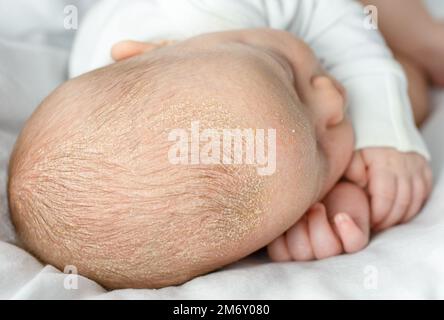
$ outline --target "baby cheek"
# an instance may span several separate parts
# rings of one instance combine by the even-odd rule
[[[344,137],[345,150],[344,155],[348,158],[347,165],[351,158],[355,149],[355,135],[353,127],[350,119],[347,117],[344,121],[345,130]]]
[[[326,135],[326,141],[323,145],[324,152],[328,166],[328,176],[324,190],[329,191],[339,180],[344,174],[353,154],[354,148],[354,132],[351,124],[349,120],[345,119],[341,124],[337,126],[328,133]]]
[[[338,162],[338,173],[341,177],[347,168],[347,167],[351,160],[353,153],[355,145],[355,137],[353,128],[349,119],[345,119],[343,124],[342,124],[340,129],[341,131],[339,136],[337,140],[337,146],[334,146],[339,157]]]

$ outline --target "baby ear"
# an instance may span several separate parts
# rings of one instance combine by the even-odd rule
[[[315,89],[319,89],[325,91],[339,91],[343,90],[338,83],[336,83],[333,79],[329,77],[324,75],[319,75],[321,76],[316,76],[312,79],[312,83],[315,88]]]
[[[134,56],[139,55],[164,46],[171,44],[171,41],[164,41],[155,43],[153,42],[143,42],[127,40],[128,41],[122,41],[117,43],[112,47],[111,52],[112,59],[117,62]]]
[[[328,126],[336,126],[344,119],[345,113],[345,107],[346,103],[345,90],[339,83],[332,78],[323,75],[321,76],[317,76],[312,79],[312,85],[314,89],[314,94],[312,94],[311,106],[319,117],[318,121],[321,121],[322,125]]]
[[[337,81],[330,77],[323,75],[317,76],[312,79],[312,84],[317,93],[318,97],[323,100],[337,103],[344,104],[344,99],[346,95],[345,90]]]

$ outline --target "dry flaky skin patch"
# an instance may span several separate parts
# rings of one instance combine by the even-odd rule
[[[202,201],[196,204],[195,208],[200,208],[204,211],[216,214],[208,225],[202,224],[201,228],[207,228],[212,233],[203,244],[210,250],[216,249],[215,254],[226,254],[229,246],[237,246],[240,241],[253,233],[260,224],[269,201],[266,195],[271,185],[268,181],[271,177],[259,176],[254,165],[190,165],[189,170],[198,176],[203,190],[196,189],[195,193],[200,193],[212,198],[211,201]],[[239,117],[230,113],[224,105],[215,101],[207,101],[198,103],[194,102],[186,102],[161,107],[163,111],[153,129],[163,135],[163,139],[167,139],[167,135],[170,130],[180,128],[188,129],[192,121],[198,121],[201,130],[210,129],[220,130],[225,129],[239,129],[248,128],[248,124],[240,122]],[[228,192],[220,192],[224,190]]]
[[[20,155],[19,165],[11,170],[10,199],[14,222],[27,247],[41,259],[62,269],[67,265],[75,265],[80,273],[98,281],[108,287],[158,287],[182,282],[196,275],[213,270],[239,257],[233,255],[240,245],[257,232],[267,208],[270,177],[259,176],[252,165],[172,166],[167,159],[169,143],[167,137],[170,128],[187,128],[191,121],[200,121],[202,128],[230,128],[243,127],[242,123],[222,105],[214,101],[199,103],[187,102],[162,106],[162,111],[144,109],[148,102],[136,94],[145,87],[135,84],[124,92],[119,103],[112,102],[95,108],[78,127],[69,128],[64,134],[46,139],[40,147],[27,154],[28,145],[20,145],[24,141],[19,141],[16,154]]]
[[[266,190],[270,191],[271,184],[266,182],[271,178],[258,175],[254,165],[226,165],[222,164],[203,167],[197,165],[190,170],[200,171],[201,178],[210,180],[218,181],[217,174],[226,177],[215,190],[207,190],[208,194],[213,193],[213,207],[205,210],[216,211],[222,209],[220,217],[218,218],[214,236],[220,237],[212,245],[217,246],[221,243],[235,243],[250,234],[259,226],[269,201],[266,196]],[[168,134],[172,129],[183,128],[189,128],[192,121],[198,121],[200,125],[200,130],[211,129],[221,130],[226,129],[249,129],[248,123],[242,121],[239,117],[228,111],[227,107],[215,100],[207,100],[199,103],[187,101],[162,107],[163,112],[159,116],[158,123],[152,128],[162,134]],[[224,195],[218,191],[225,188],[233,191]],[[168,139],[165,135],[163,139]],[[206,183],[202,185],[212,185]]]
[[[243,172],[237,177],[240,181],[238,186],[233,186],[236,191],[234,196],[220,200],[226,204],[222,216],[228,218],[221,222],[222,227],[218,233],[221,237],[230,240],[223,242],[236,243],[254,232],[263,220],[267,205],[267,201],[265,193],[265,188],[266,178],[260,177],[254,169],[250,168],[242,168]],[[238,174],[237,172],[231,174]]]

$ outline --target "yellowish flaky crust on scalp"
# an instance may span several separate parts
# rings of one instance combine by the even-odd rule
[[[188,127],[191,120],[199,120],[203,127],[234,127],[240,125],[236,116],[231,114],[218,102],[192,99],[178,103],[171,90],[160,90],[163,85],[156,62],[147,63],[142,69],[139,60],[133,59],[91,73],[64,84],[45,100],[27,124],[18,140],[10,162],[8,193],[12,219],[24,246],[43,261],[62,269],[67,265],[75,265],[81,274],[97,281],[108,288],[136,287],[155,288],[181,283],[197,275],[216,269],[245,255],[239,247],[243,240],[253,237],[260,224],[267,201],[265,196],[268,183],[267,178],[258,176],[253,166],[174,166],[167,161],[168,147],[167,133],[169,128]]]

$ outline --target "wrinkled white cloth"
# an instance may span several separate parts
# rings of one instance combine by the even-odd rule
[[[156,290],[117,290],[108,292],[93,281],[79,276],[76,280],[51,266],[43,265],[28,253],[17,246],[16,239],[7,211],[6,194],[7,162],[15,139],[20,129],[40,100],[65,79],[71,33],[52,20],[63,12],[64,4],[78,4],[81,19],[85,2],[42,0],[35,4],[27,0],[0,0],[0,299],[117,299],[272,299],[393,298],[444,298],[444,195],[444,150],[441,137],[444,120],[444,91],[434,93],[434,112],[424,129],[424,136],[432,154],[435,179],[435,189],[428,203],[418,218],[408,224],[391,229],[375,237],[367,248],[358,254],[340,256],[322,261],[301,263],[270,263],[264,255],[255,255],[222,270],[195,279],[183,285]]]

